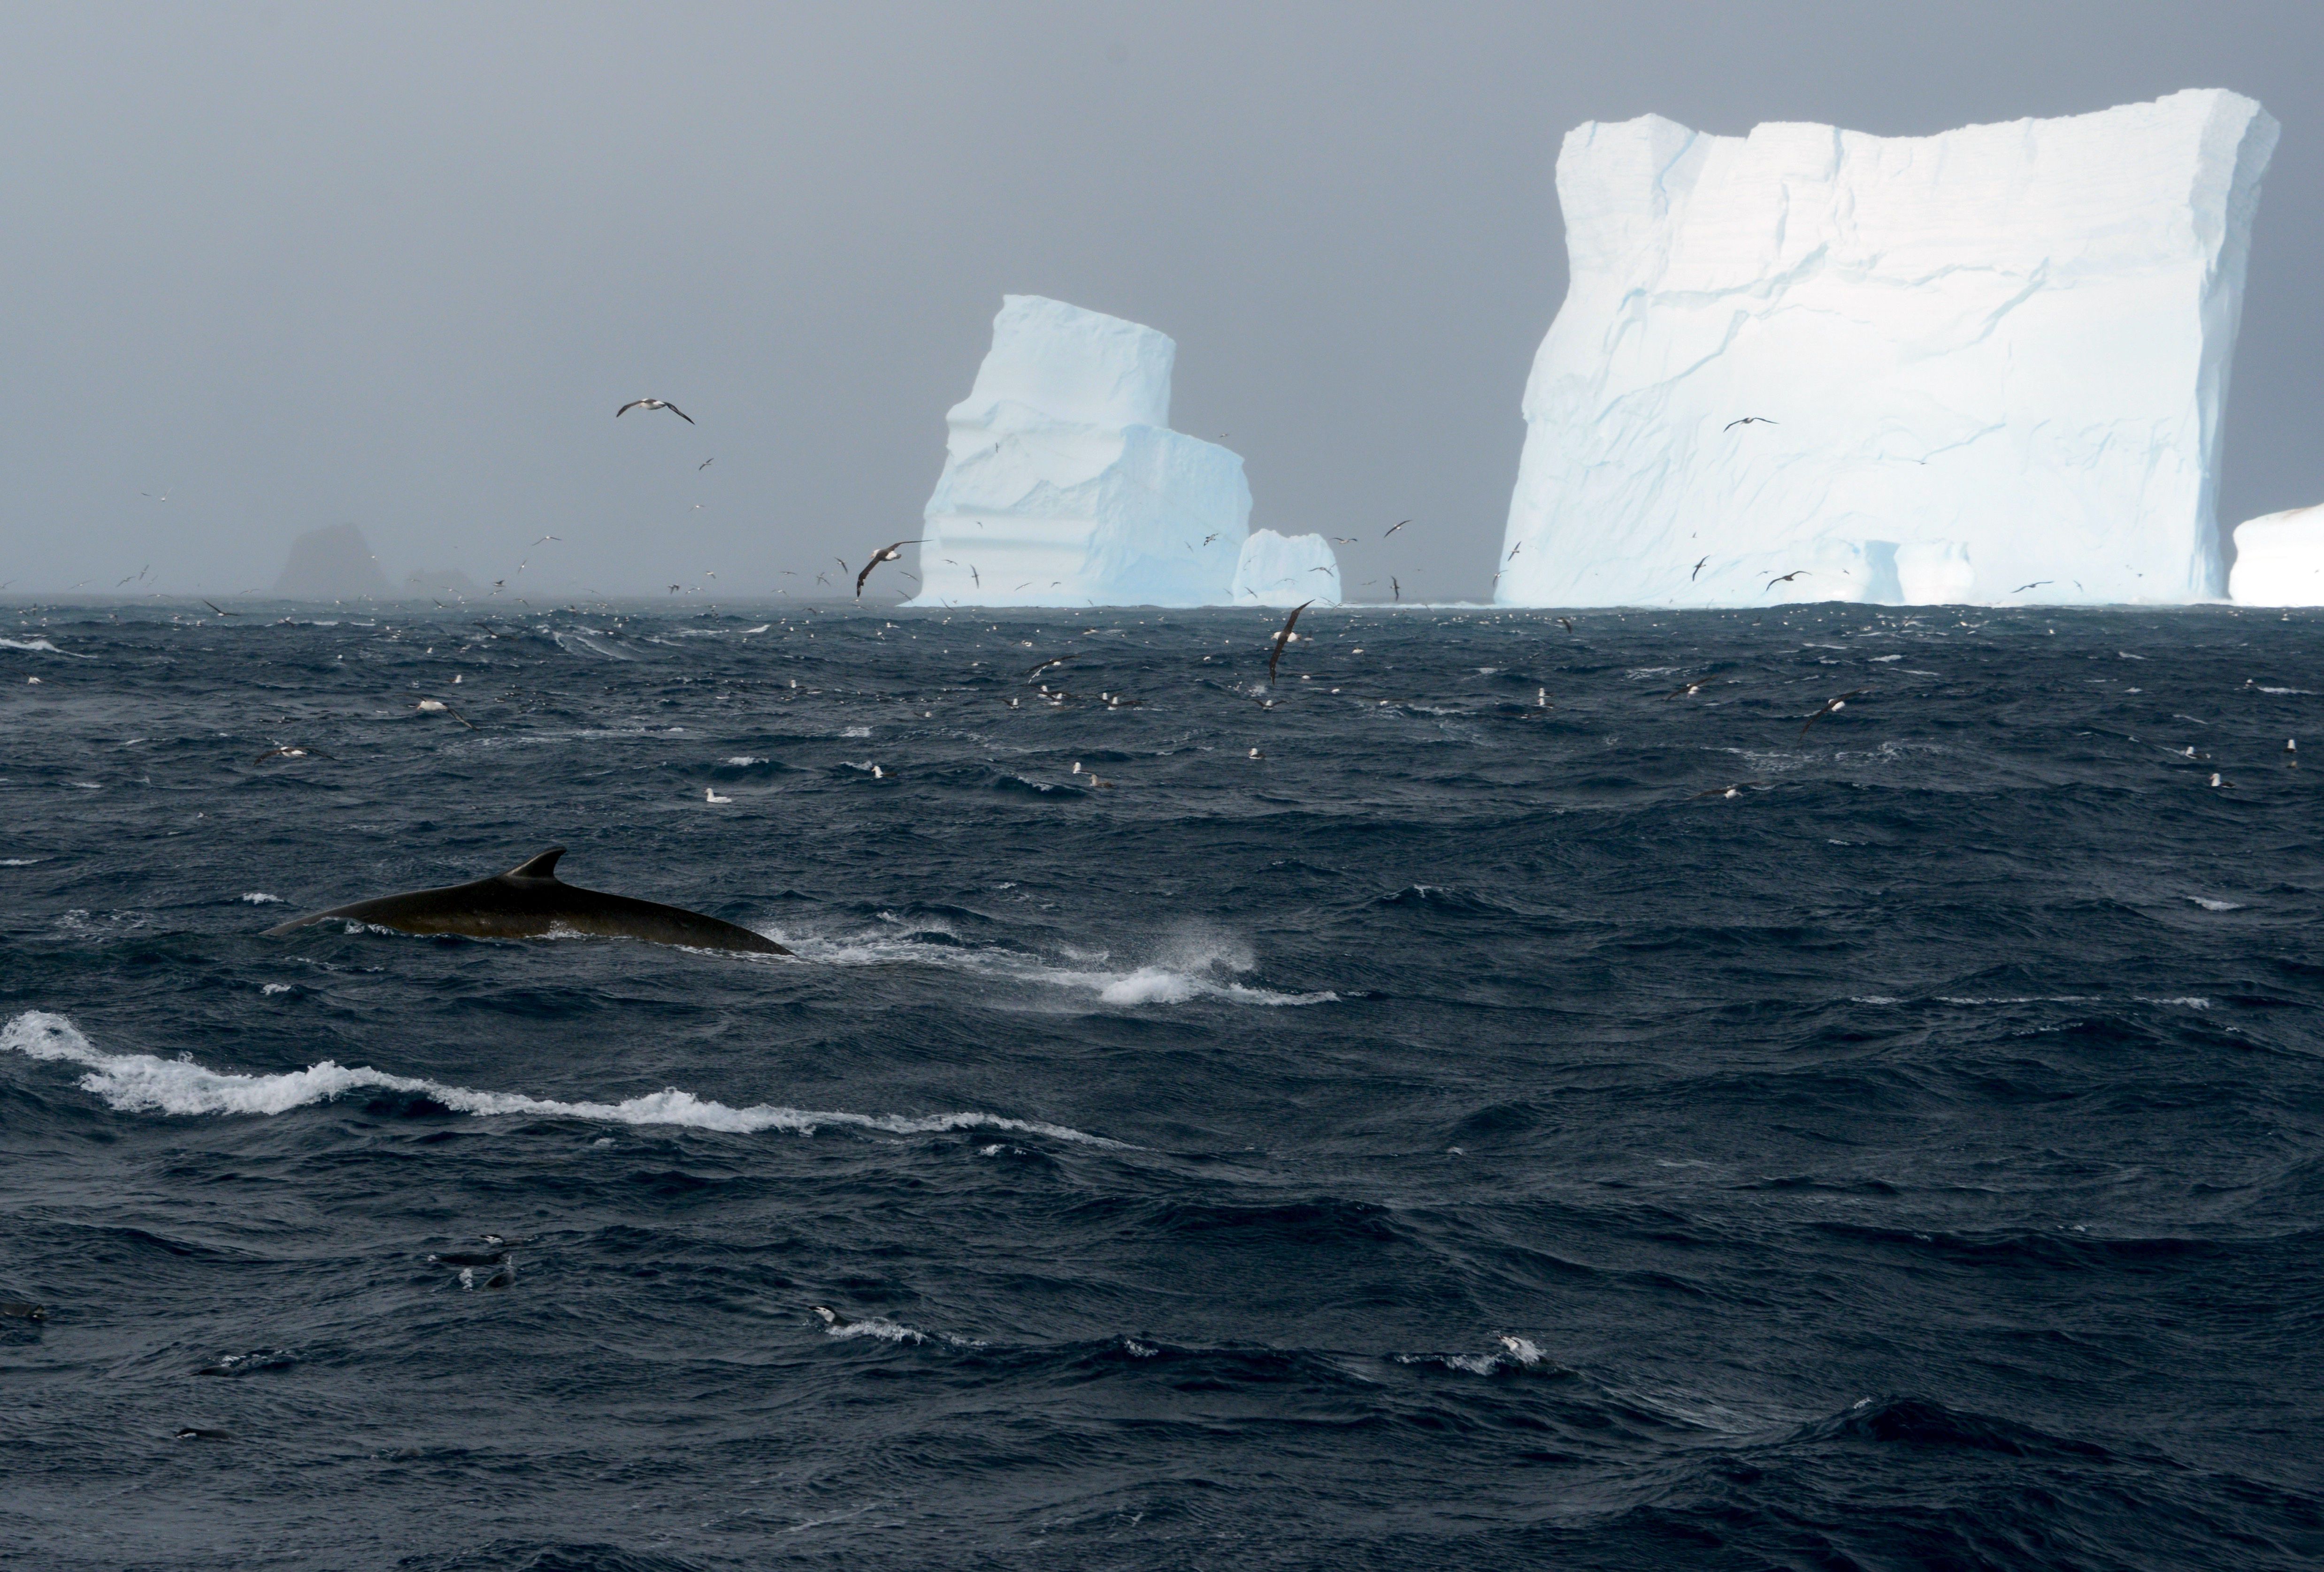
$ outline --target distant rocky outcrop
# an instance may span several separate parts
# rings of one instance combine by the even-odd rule
[[[358,526],[345,524],[306,532],[295,540],[272,593],[281,598],[300,600],[338,600],[365,597],[390,598],[394,592]]]
[[[482,597],[484,588],[456,569],[438,570],[414,570],[403,580],[402,590],[406,597],[415,599],[422,597],[452,600],[462,600]]]

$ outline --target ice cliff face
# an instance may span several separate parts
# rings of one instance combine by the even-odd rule
[[[2219,595],[2227,586],[2213,502],[2218,438],[2253,215],[2278,126],[2256,103],[2227,91],[2201,90],[2070,118],[1973,126],[1923,138],[1883,138],[1813,124],[1763,124],[1743,138],[1702,134],[1656,116],[1575,128],[1564,140],[1556,177],[1570,251],[1570,291],[1537,354],[1524,401],[1528,427],[1495,592],[1502,603],[1732,605],[1796,600],[2171,602]]]
[[[1227,602],[1252,501],[1239,455],[1167,429],[1175,343],[1152,328],[1036,296],[1007,296],[995,321],[992,344],[966,400],[950,410],[947,461],[926,510],[918,605],[1205,604]]]
[[[1288,607],[1314,600],[1335,605],[1342,599],[1339,567],[1329,542],[1318,533],[1287,537],[1263,529],[1250,534],[1242,544],[1231,583],[1234,603]]]

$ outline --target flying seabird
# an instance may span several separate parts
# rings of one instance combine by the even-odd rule
[[[1707,554],[1698,561],[1690,575],[1690,583],[1693,582],[1700,573],[1702,567],[1707,564],[1708,558]]]
[[[1812,576],[1809,570],[1794,570],[1792,573],[1771,578],[1767,585],[1763,587],[1763,593],[1770,592],[1775,584],[1785,583],[1803,575]]]
[[[1399,522],[1384,532],[1383,539],[1388,538],[1413,520],[1406,519]]]
[[[1392,593],[1395,600],[1400,603],[1400,584],[1395,575],[1391,576]]]
[[[621,407],[616,412],[617,418],[632,409],[643,409],[647,410],[667,410],[691,424],[696,423],[680,409],[666,400],[656,398],[640,398]]]
[[[1693,696],[1712,679],[1707,678],[1690,680],[1665,695],[1665,700]]]
[[[2036,581],[2017,587],[2010,593],[2023,593],[2033,588],[2044,586],[2055,581]]]
[[[697,473],[707,468],[715,460],[715,455],[709,458],[706,458],[697,467]]]
[[[1570,635],[1574,631],[1575,626],[1573,620],[1569,617],[1561,616],[1556,619],[1564,628]]]
[[[1859,696],[1871,690],[1852,690],[1835,698],[1827,701],[1814,712],[1807,717],[1800,734],[1803,739],[1808,730],[1818,719],[1843,709],[1848,700]]]
[[[1030,683],[1044,671],[1065,663],[1074,657],[1069,654],[1046,660],[1038,665],[1027,674],[1025,681]]]
[[[310,756],[327,758],[331,757],[321,750],[295,746],[279,746],[256,756],[252,761],[254,765],[272,758],[300,758]]]
[[[902,545],[923,543],[923,540],[902,540],[876,551],[858,575],[856,582],[856,598],[860,600],[869,574],[881,563],[900,559]]]
[[[202,603],[208,606],[220,617],[229,617],[242,615],[237,611],[232,611],[217,607],[215,603],[204,599]]]
[[[1286,646],[1296,639],[1293,630],[1301,612],[1314,602],[1311,599],[1293,610],[1283,627],[1275,637],[1268,663],[1268,682],[1271,686],[1276,681],[1277,664]]]
[[[1756,417],[1744,417],[1728,424],[1722,430],[1730,430],[1738,426],[1758,423],[1775,424],[1779,423],[1766,418]]]
[[[470,729],[475,729],[473,723],[466,721],[465,717],[441,701],[431,698],[426,698],[418,702],[415,708],[422,712],[436,713],[447,713]]]

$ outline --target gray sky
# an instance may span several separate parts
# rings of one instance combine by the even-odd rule
[[[2324,501],[2324,293],[2315,287],[2324,181],[2324,8],[2287,5],[1220,5],[163,6],[14,5],[0,15],[0,114],[15,216],[4,230],[8,418],[0,443],[0,578],[24,593],[136,573],[167,591],[226,593],[272,584],[292,537],[324,523],[359,523],[387,566],[505,575],[542,533],[526,584],[632,593],[715,572],[726,594],[760,594],[914,529],[942,462],[944,409],[966,393],[1003,291],[1047,294],[1158,326],[1179,343],[1174,425],[1244,455],[1259,528],[1370,535],[1407,515],[1420,521],[1386,544],[1342,549],[1350,585],[1392,570],[1428,599],[1484,593],[1516,473],[1524,375],[1565,286],[1553,161],[1569,126],[1654,111],[1724,134],[1777,118],[1914,135],[1970,122],[2085,112],[2187,87],[2228,87],[2260,98],[2285,127],[2261,205],[2227,429],[2222,518]],[[641,393],[675,400],[698,426],[612,412]]]

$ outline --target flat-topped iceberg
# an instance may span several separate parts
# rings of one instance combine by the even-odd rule
[[[994,324],[992,344],[967,399],[949,410],[947,461],[926,510],[918,605],[1199,605],[1228,602],[1252,505],[1239,455],[1167,428],[1176,345],[1168,336],[1138,324],[1036,296],[1007,296]]]
[[[2324,607],[2324,504],[2269,514],[2238,525],[2233,534],[2236,554],[2229,583],[2230,597],[2240,605]]]
[[[1315,600],[1336,605],[1342,597],[1338,563],[1329,542],[1320,533],[1286,537],[1265,528],[1251,533],[1242,544],[1232,581],[1233,603],[1287,607]]]
[[[2278,126],[2255,102],[2230,92],[2201,89],[2080,116],[1967,127],[1924,138],[1884,138],[1812,124],[1762,124],[1743,138],[1702,134],[1657,116],[1580,126],[1565,136],[1556,174],[1570,254],[1570,291],[1536,356],[1523,403],[1528,427],[1495,594],[1508,604],[1761,605],[1777,600],[2176,602],[2219,596],[2227,586],[2213,501],[2219,435],[2253,216]]]

